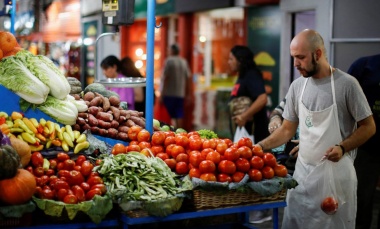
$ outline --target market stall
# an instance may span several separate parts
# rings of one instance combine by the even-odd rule
[[[102,83],[93,83],[84,88],[77,79],[63,77],[47,57],[32,54],[19,48],[16,43],[1,46],[5,55],[1,60],[0,95],[8,100],[3,101],[0,113],[2,167],[0,171],[0,225],[6,227],[51,228],[100,228],[121,226],[125,228],[132,225],[238,213],[244,214],[251,210],[274,209],[274,228],[278,228],[278,208],[286,206],[285,199],[286,190],[297,185],[284,166],[277,163],[274,155],[254,146],[251,140],[243,137],[235,142],[226,138],[220,138],[211,130],[204,129],[188,132],[182,129],[174,129],[152,118],[153,99],[153,67],[154,13],[155,1],[148,1],[148,61],[146,86],[147,94],[146,114],[128,109],[127,104],[120,100],[117,93],[107,90]],[[10,40],[15,38],[8,34]]]

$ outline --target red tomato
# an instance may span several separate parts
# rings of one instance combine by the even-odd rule
[[[214,173],[204,173],[200,175],[200,179],[204,180],[205,181],[217,181],[216,177]]]
[[[335,214],[337,212],[338,208],[338,203],[335,199],[334,197],[327,197],[322,201],[321,206],[321,208],[326,214],[331,215]]]
[[[58,162],[57,166],[56,170],[57,168],[57,171],[63,170],[64,168],[64,162]]]
[[[154,156],[158,154],[159,153],[165,152],[164,151],[164,149],[162,145],[152,145],[151,150]]]
[[[200,178],[201,174],[200,170],[197,168],[191,168],[189,172],[189,173],[190,178],[197,177],[195,178]]]
[[[57,155],[57,157],[58,161],[63,162],[68,159],[70,159],[69,155],[68,154],[63,152],[59,152]]]
[[[253,155],[261,157],[263,157],[264,153],[262,149],[259,145],[255,145],[253,146],[252,147],[252,151]]]
[[[80,186],[85,192],[89,191],[91,187],[90,186],[87,182],[84,182],[80,184]]]
[[[81,166],[84,161],[86,161],[86,156],[82,155],[79,155],[75,161],[75,163],[77,166]]]
[[[71,186],[75,185],[79,185],[84,182],[85,179],[84,179],[83,175],[79,172],[75,170],[71,170],[73,171],[70,171],[70,177],[68,178],[68,182]]]
[[[235,163],[237,171],[243,172],[245,173],[249,171],[250,167],[250,163],[247,159],[243,158],[239,158]]]
[[[203,142],[203,146],[202,144],[203,149],[209,148],[214,149],[216,148],[216,143],[215,139],[205,139]]]
[[[169,159],[169,157],[167,153],[159,153],[155,156],[159,158],[160,158],[164,161],[167,159]]]
[[[77,204],[78,202],[78,200],[76,196],[72,194],[68,194],[64,197],[63,201],[64,203],[69,204]]]
[[[206,157],[206,160],[210,160],[211,161],[215,163],[213,164],[218,164],[221,160],[221,156],[218,152],[214,151],[212,151],[208,153]]]
[[[56,196],[58,200],[63,201],[65,197],[68,193],[68,190],[66,189],[58,189],[60,190],[56,191]]]
[[[260,170],[261,169],[264,167],[264,161],[261,157],[257,156],[253,156],[250,161],[250,164],[251,168]]]
[[[73,160],[69,159],[68,159],[64,161],[64,169],[69,171],[74,170],[75,164],[75,162]]]
[[[51,189],[56,189],[54,187],[57,180],[58,182],[59,178],[55,175],[49,177],[49,182],[48,182]]]
[[[89,161],[87,160],[83,162],[81,168],[80,173],[81,171],[82,175],[86,177],[89,176],[92,171],[93,167],[94,167],[92,163]]]
[[[183,146],[179,145],[175,145],[172,149],[171,152],[171,156],[172,158],[176,158],[180,153],[186,153],[186,152]]]
[[[142,130],[138,132],[137,137],[137,141],[140,142],[146,142],[150,141],[150,138],[151,136],[149,131],[145,129],[142,129]]]
[[[70,188],[69,184],[65,181],[61,180],[57,180],[54,187],[57,192],[59,189],[70,189]]]
[[[140,146],[138,145],[131,145],[127,146],[127,148],[126,152],[133,152],[131,151],[136,152],[140,152]]]
[[[50,180],[49,176],[45,175],[41,176],[41,183],[44,185],[48,185]]]
[[[218,165],[218,171],[221,173],[230,174],[234,174],[236,171],[236,167],[235,163],[229,160],[222,160]]]
[[[176,144],[175,137],[176,136],[167,136],[165,140],[164,141],[164,146],[166,147],[172,144]]]
[[[101,165],[102,161],[102,159],[97,159],[95,162],[95,164],[96,166]]]
[[[237,183],[239,182],[244,178],[245,174],[245,173],[237,171],[238,172],[235,172],[232,176],[232,181]]]
[[[215,172],[216,168],[216,166],[214,162],[210,160],[204,160],[200,162],[198,167],[200,171],[202,174],[205,173],[211,173]]]
[[[182,162],[180,161],[184,162],[189,163],[189,158],[188,154],[184,153],[181,153],[177,155],[176,160],[178,162]]]
[[[75,167],[74,165],[74,170],[80,172],[81,170],[81,166],[77,165]]]
[[[92,186],[91,189],[100,189],[102,194],[102,195],[106,194],[107,190],[106,186],[103,184],[96,184]]]
[[[165,147],[165,153],[167,153],[169,157],[171,157],[172,151],[175,145],[176,147],[176,144],[174,143],[172,144],[171,144]]]
[[[269,166],[273,168],[277,165],[277,161],[275,157],[272,153],[264,153],[263,160],[264,160],[264,164],[265,166]]]
[[[246,146],[251,149],[253,145],[253,143],[251,139],[247,137],[242,137],[244,138],[239,139],[237,143],[238,147],[245,146]]]
[[[198,151],[191,151],[189,154],[189,161],[191,165],[197,168],[198,168],[199,164],[203,159],[201,153]]]
[[[232,147],[231,147],[227,149],[226,150],[224,153],[224,158],[227,160],[231,161],[235,161],[240,157],[240,153],[238,152],[236,148]]]
[[[175,137],[175,141],[176,145],[181,146],[184,148],[187,148],[189,144],[189,140],[187,136],[177,134]]]
[[[252,181],[261,181],[262,179],[262,174],[260,170],[256,169],[251,169],[248,171],[249,179]]]
[[[201,155],[203,160],[206,160],[206,158],[208,154],[209,153],[214,151],[214,149],[210,148],[206,148],[201,151]]]
[[[43,157],[41,153],[39,152],[33,152],[31,156],[31,162],[34,167],[38,167],[41,166],[42,168],[43,164]]]
[[[125,145],[121,143],[117,143],[112,147],[112,151],[111,152],[113,155],[124,154],[128,151],[127,150],[126,146],[123,146]]]
[[[151,148],[151,144],[149,142],[145,141],[141,141],[138,145],[140,148],[140,150],[147,148]]]
[[[39,167],[34,168],[33,172],[34,176],[39,177],[43,176],[44,174],[44,170],[42,166],[37,166]]]
[[[128,138],[131,140],[137,140],[137,136],[138,134],[142,129],[143,128],[137,125],[135,125],[131,127],[128,130]]]
[[[228,175],[223,173],[219,173],[217,176],[217,181],[220,182],[232,182],[232,180],[231,176]]]
[[[146,156],[147,157],[151,157],[152,156],[150,148],[145,148],[141,150],[140,153]]]
[[[163,145],[165,141],[166,137],[165,133],[162,131],[156,131],[152,134],[152,138],[151,141],[152,145]]]
[[[102,194],[101,190],[99,188],[96,188],[92,189],[86,193],[86,200],[91,200],[93,199],[95,195],[97,195],[101,196]]]
[[[200,134],[196,131],[192,131],[187,134],[188,136],[188,138],[193,137],[199,137],[200,139]]]
[[[244,158],[249,159],[252,157],[252,151],[249,147],[245,146],[242,146],[238,148],[237,151],[239,153],[240,157]]]
[[[78,202],[81,202],[86,200],[85,195],[85,193],[83,189],[78,185],[75,185],[71,187],[71,189],[73,193],[77,198]]]
[[[227,143],[223,141],[219,141],[216,146],[216,150],[219,154],[224,155],[224,154],[228,147]]]
[[[226,138],[222,140],[227,144],[228,148],[229,147],[233,145],[233,143],[231,139]]]
[[[178,175],[179,174],[183,175],[188,173],[189,169],[188,164],[185,162],[177,162],[176,164],[175,171]]]
[[[164,132],[166,136],[166,139],[168,136],[172,136],[175,137],[175,133],[172,131],[164,131]]]
[[[268,166],[263,166],[265,167],[261,170],[263,177],[263,178],[268,179],[270,179],[274,177],[274,171],[272,167]]]
[[[31,166],[27,166],[26,169],[28,171],[32,174],[34,175],[33,172],[33,167]]]
[[[131,142],[130,140],[129,145],[138,145],[139,142],[136,140],[132,141]],[[127,146],[126,145],[126,147],[127,147]]]
[[[49,159],[49,168],[54,170],[58,167],[57,166],[58,163],[56,159]]]
[[[164,161],[172,171],[174,171],[176,167],[177,161],[173,158],[168,158],[164,160]]]
[[[285,177],[287,176],[288,172],[287,168],[283,165],[276,165],[274,168],[275,177],[276,176],[281,177]]]
[[[38,186],[37,186],[36,187],[34,194],[36,197],[41,198],[43,188],[42,190],[42,187]]]
[[[91,187],[97,184],[102,184],[104,183],[101,177],[97,176],[93,176],[91,177],[86,181],[90,186]]]
[[[201,150],[202,148],[203,143],[202,139],[193,137],[194,138],[189,138],[189,146],[188,146],[190,150]]]

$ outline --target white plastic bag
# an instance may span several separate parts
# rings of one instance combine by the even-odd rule
[[[308,194],[308,198],[312,198],[311,201],[315,203],[318,207],[320,204],[320,209],[325,213],[329,215],[335,214],[339,209],[346,201],[345,193],[341,185],[342,180],[341,178],[342,172],[347,171],[346,169],[342,168],[341,163],[337,163],[326,159],[325,159],[315,167],[310,173],[305,180],[304,186]]]
[[[233,142],[236,143],[240,140],[238,139],[244,138],[242,137],[247,137],[251,139],[253,143],[255,143],[254,140],[254,136],[249,134],[244,126],[240,127],[238,126],[236,129],[234,136]]]

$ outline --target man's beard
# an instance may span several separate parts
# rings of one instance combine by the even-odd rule
[[[312,77],[314,75],[318,72],[318,69],[316,61],[314,57],[314,55],[312,55],[312,70],[310,71],[306,71],[308,70],[300,68],[297,70],[303,70],[307,73],[304,75],[303,76],[303,77],[308,78],[308,77]]]

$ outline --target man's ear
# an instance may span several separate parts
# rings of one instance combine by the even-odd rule
[[[314,58],[318,61],[322,56],[322,50],[321,49],[317,49],[315,52],[316,57]]]

